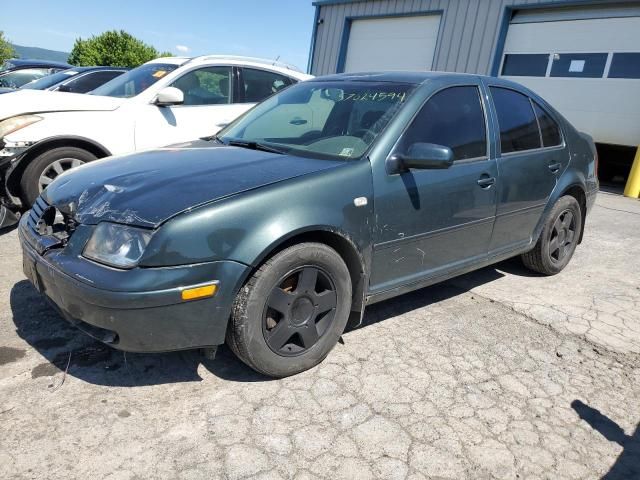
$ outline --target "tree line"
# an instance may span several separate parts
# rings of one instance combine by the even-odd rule
[[[159,57],[173,56],[171,52],[160,52],[154,47],[133,36],[124,30],[111,30],[98,35],[94,35],[87,39],[77,38],[68,58],[68,63],[77,66],[113,66],[134,68],[144,63]],[[11,44],[5,36],[4,32],[0,31],[0,63],[17,56]]]

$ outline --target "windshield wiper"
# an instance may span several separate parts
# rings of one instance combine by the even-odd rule
[[[228,141],[226,145],[263,151],[267,152],[280,154],[284,154],[285,152],[265,144],[257,142],[252,141],[232,140],[234,139]]]

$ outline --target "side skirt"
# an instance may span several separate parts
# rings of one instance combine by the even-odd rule
[[[531,250],[531,244],[528,245],[492,256],[487,257],[483,260],[471,263],[464,266],[444,273],[436,276],[425,278],[419,281],[399,286],[392,289],[381,292],[371,295],[367,295],[365,301],[366,305],[370,305],[376,303],[407,293],[439,283],[447,280],[491,265],[516,256]]]

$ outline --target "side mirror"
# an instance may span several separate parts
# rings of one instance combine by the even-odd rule
[[[454,157],[452,150],[448,147],[440,145],[428,143],[414,143],[409,148],[406,154],[398,153],[392,154],[386,161],[387,172],[390,174],[396,174],[404,172],[410,169],[447,169],[453,165]]]
[[[165,87],[158,93],[154,102],[157,106],[165,106],[178,105],[184,103],[184,93],[179,89],[175,87]]]
[[[65,85],[60,85],[57,89],[57,91],[62,92],[71,92],[71,88],[69,86]]]

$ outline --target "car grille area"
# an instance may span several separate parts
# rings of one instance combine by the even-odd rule
[[[26,237],[30,244],[41,254],[50,249],[64,247],[75,230],[75,222],[69,217],[65,215],[53,206],[49,205],[42,197],[38,197],[28,215],[26,223]]]

